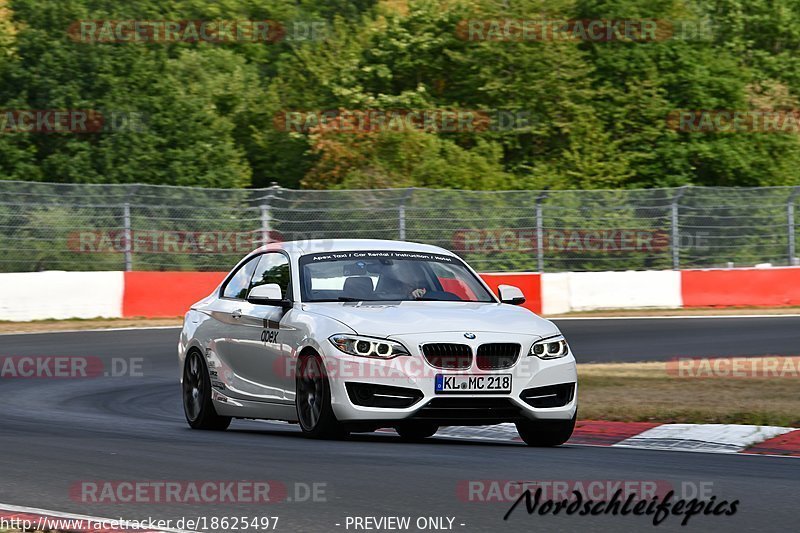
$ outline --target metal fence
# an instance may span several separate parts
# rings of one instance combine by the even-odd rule
[[[268,240],[303,240],[319,238],[386,238],[431,243],[456,251],[480,271],[565,271],[655,269],[797,264],[797,224],[795,212],[800,201],[800,187],[738,188],[689,187],[634,190],[570,191],[470,191],[417,189],[316,191],[283,189],[229,190],[165,186],[60,184],[0,181],[0,271],[13,272],[48,270],[228,270],[238,258]]]

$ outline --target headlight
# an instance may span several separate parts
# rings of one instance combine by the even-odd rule
[[[329,338],[331,343],[341,351],[350,355],[387,359],[402,355],[410,355],[406,348],[401,344],[396,342],[374,338],[349,335],[334,335]]]
[[[529,355],[537,356],[542,359],[553,359],[566,356],[568,352],[568,346],[566,341],[563,336],[557,335],[537,341],[531,348]]]

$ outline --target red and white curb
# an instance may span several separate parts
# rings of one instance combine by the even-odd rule
[[[194,533],[190,531],[171,528],[147,528],[144,524],[118,519],[114,519],[69,513],[0,503],[0,529],[6,528],[11,529],[48,531],[53,530],[74,533],[116,533],[120,532],[153,533]]]
[[[737,453],[794,456],[800,456],[800,429],[769,426],[723,424],[666,424],[633,422],[579,421],[568,444],[660,450],[718,453]],[[470,427],[446,427],[437,432],[437,436],[452,438],[521,442],[514,424],[501,424],[494,426]]]
[[[792,431],[792,428],[746,425],[709,424],[664,424],[645,431],[637,435],[628,438],[613,445],[621,447],[667,450],[694,451],[724,453],[739,453],[754,445],[758,444]]]
[[[749,454],[795,457],[800,457],[800,429],[770,426],[723,424],[667,424],[644,422],[586,421],[577,421],[574,432],[567,444],[577,445],[691,452]],[[513,422],[489,426],[441,427],[434,437],[463,440],[522,443]],[[271,421],[259,421],[263,423],[279,425],[283,428],[290,427],[287,423]],[[377,431],[383,434],[395,434],[395,430],[384,428]]]

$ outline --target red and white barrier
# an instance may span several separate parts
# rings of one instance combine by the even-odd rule
[[[725,307],[748,306],[773,307],[800,306],[800,267],[778,267],[776,268],[689,270],[681,272],[681,291],[685,307]]]
[[[543,274],[541,283],[542,289],[541,299],[542,304],[541,313],[550,315],[579,311],[609,309],[682,308],[681,271],[626,271],[624,272],[575,272]]]
[[[497,293],[498,286],[502,284],[517,286],[522,290],[526,297],[526,301],[523,306],[536,313],[541,313],[542,306],[541,275],[537,273],[493,273],[480,275],[490,288]]]
[[[704,307],[767,307],[800,306],[800,267],[779,267],[762,269],[713,269],[709,270],[539,273],[495,273],[481,274],[494,291],[501,284],[515,285],[521,288],[527,299],[525,307],[534,312],[549,315],[605,309],[666,309]],[[174,317],[183,315],[191,304],[208,295],[223,280],[224,272],[42,272],[0,274],[0,320],[23,321],[40,319],[146,317]]]
[[[125,272],[125,290],[121,305],[123,317],[164,317],[181,316],[188,310],[191,305],[211,293],[222,281],[227,273],[221,272]]]
[[[123,294],[125,286],[125,276],[123,272],[71,272],[49,271],[30,273],[0,273],[0,320],[15,321],[25,321],[47,319],[93,318],[98,317],[118,318],[123,316]]]

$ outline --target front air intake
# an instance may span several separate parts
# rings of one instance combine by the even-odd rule
[[[412,406],[423,398],[423,394],[420,390],[408,388],[366,383],[350,382],[345,384],[349,398],[354,405],[366,407],[389,408],[406,408]]]
[[[472,362],[472,352],[470,346],[462,344],[444,343],[430,343],[422,345],[422,352],[427,362],[432,366],[436,368],[451,370],[459,370],[470,369]]]
[[[513,366],[516,362],[519,356],[521,349],[520,344],[514,343],[488,343],[480,346],[477,351],[476,360],[477,366],[482,370],[492,370],[507,369]]]
[[[565,383],[561,384],[527,389],[520,394],[520,398],[529,405],[536,408],[547,408],[562,407],[570,403],[574,397],[575,383]]]
[[[512,422],[524,419],[520,408],[508,398],[440,398],[434,398],[414,414],[414,419],[436,421],[444,425],[472,425],[493,424],[505,422]]]

